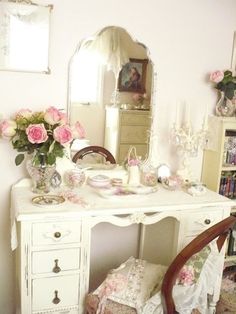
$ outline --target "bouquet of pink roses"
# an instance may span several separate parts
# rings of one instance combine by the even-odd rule
[[[34,112],[28,109],[22,109],[16,113],[12,119],[2,119],[0,122],[0,136],[10,140],[14,149],[15,149],[20,153],[16,156],[15,161],[16,165],[21,164],[25,157],[25,153],[32,154],[34,153],[34,164],[40,164],[40,155],[44,154],[45,158],[45,163],[51,165],[55,163],[57,157],[63,157],[65,152],[65,147],[71,144],[74,139],[86,137],[82,126],[78,121],[71,127],[67,122],[67,115],[54,107],[49,107],[46,111]]]

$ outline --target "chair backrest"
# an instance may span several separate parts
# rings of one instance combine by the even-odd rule
[[[176,257],[170,265],[164,277],[162,284],[161,291],[161,295],[164,313],[167,314],[172,314],[177,313],[175,309],[174,301],[172,295],[172,291],[178,275],[180,271],[185,264],[192,256],[200,251],[212,241],[218,237],[217,242],[217,246],[219,251],[220,251],[230,231],[233,227],[236,222],[236,217],[230,216],[206,230],[199,235],[186,246]]]
[[[108,150],[103,147],[99,146],[87,146],[80,150],[73,156],[72,161],[76,163],[78,159],[83,159],[84,157],[85,156],[89,154],[96,153],[104,157],[106,161],[110,162],[112,164],[116,164],[116,161],[114,157]]]

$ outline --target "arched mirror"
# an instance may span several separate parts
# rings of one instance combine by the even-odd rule
[[[137,154],[143,158],[147,157],[149,146],[149,139],[153,108],[152,97],[153,99],[154,72],[152,62],[149,57],[149,53],[145,45],[134,40],[126,30],[120,27],[114,26],[108,26],[103,29],[93,36],[82,41],[78,46],[70,62],[69,69],[68,104],[68,113],[71,124],[79,119],[86,131],[86,135],[89,145],[97,145],[102,146],[109,150],[114,156],[118,164],[122,163],[127,155],[130,146],[136,146]]]

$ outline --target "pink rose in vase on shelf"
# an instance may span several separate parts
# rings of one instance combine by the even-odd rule
[[[146,101],[148,100],[148,97],[146,93],[140,94],[142,93],[134,93],[132,97],[134,101],[135,107],[135,109],[148,109],[147,103],[146,105],[145,102]]]
[[[222,81],[224,77],[224,72],[222,71],[217,70],[217,71],[211,73],[210,76],[210,81],[215,82],[213,83],[218,83]]]

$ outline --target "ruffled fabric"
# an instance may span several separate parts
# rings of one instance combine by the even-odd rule
[[[113,270],[93,294],[97,296],[99,300],[96,310],[96,314],[105,314],[107,309],[108,300],[115,302],[116,306],[120,305],[124,305],[136,310],[136,314],[163,314],[160,291],[162,279],[167,268],[166,266],[152,264],[142,260],[135,259],[131,257],[117,269]],[[214,295],[215,287],[219,286],[222,278],[222,272],[224,259],[222,253],[218,252],[216,241],[210,243],[210,252],[203,265],[202,270],[196,283],[189,285],[176,284],[173,288],[173,295],[176,311],[182,314],[192,314],[193,309],[197,309],[200,313],[206,313],[208,306],[208,295]],[[156,293],[153,295],[153,290]]]
[[[191,286],[175,285],[173,289],[173,297],[175,304],[177,312],[184,314],[191,314],[193,309],[198,309],[199,312],[204,313],[206,312],[208,304],[208,296],[213,294],[216,286],[220,284],[222,277],[223,256],[219,252],[215,241],[210,244],[211,252],[206,260],[205,264],[203,266],[201,273],[197,282]],[[144,304],[142,314],[163,314],[161,302],[160,292],[158,292]]]

